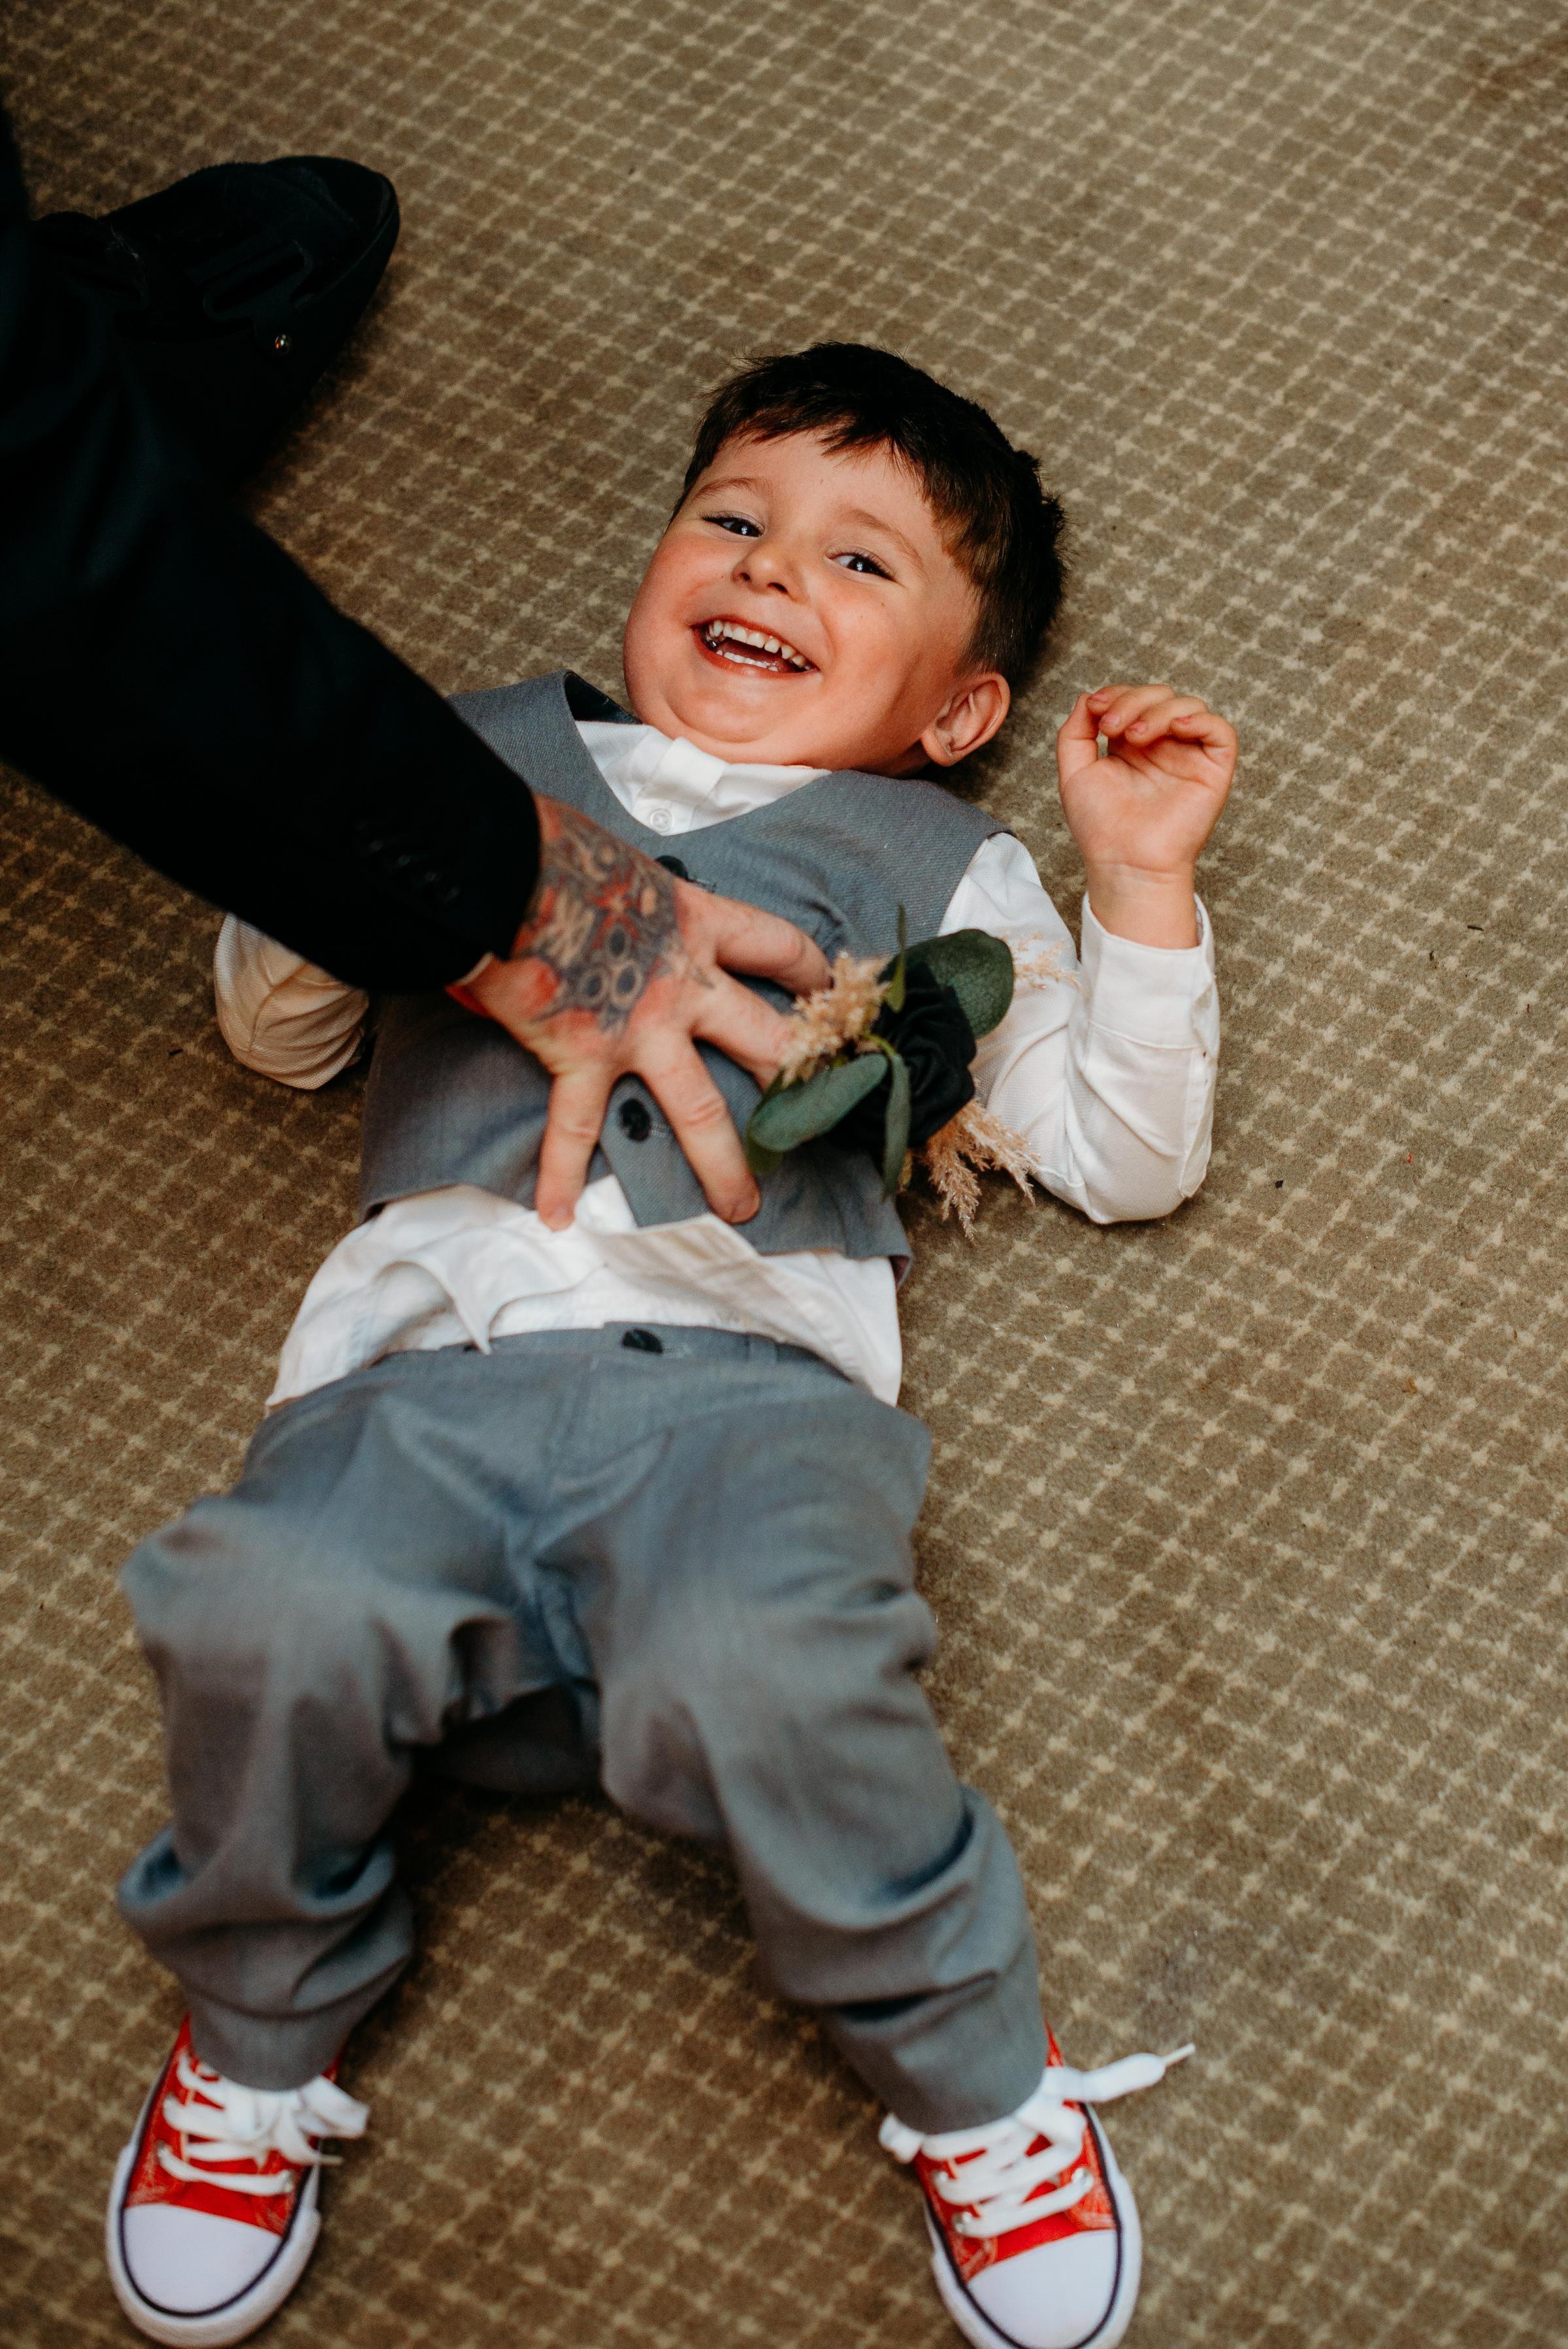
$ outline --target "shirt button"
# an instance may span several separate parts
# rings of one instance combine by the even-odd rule
[[[665,805],[656,805],[649,811],[646,821],[650,828],[660,833],[665,833],[669,831],[672,821],[671,811]]]
[[[648,1109],[642,1101],[634,1097],[623,1102],[619,1112],[619,1123],[627,1138],[634,1143],[641,1143],[647,1140],[652,1131],[652,1119]]]

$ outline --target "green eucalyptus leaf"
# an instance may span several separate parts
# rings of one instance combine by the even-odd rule
[[[1011,1003],[1016,984],[1012,952],[1004,941],[980,929],[966,929],[917,943],[908,950],[909,961],[923,966],[939,982],[953,988],[977,1039],[988,1033],[1001,1021]]]
[[[759,1145],[753,1138],[748,1129],[744,1141],[745,1156],[749,1170],[759,1179],[772,1173],[782,1161],[784,1153]]]
[[[884,1079],[889,1064],[880,1053],[869,1053],[830,1067],[802,1083],[789,1086],[762,1099],[754,1110],[746,1131],[748,1144],[779,1154],[830,1129]]]
[[[890,1059],[891,1082],[884,1131],[882,1176],[884,1197],[892,1198],[898,1190],[909,1141],[912,1110],[912,1092],[908,1067],[902,1056],[895,1053]]]

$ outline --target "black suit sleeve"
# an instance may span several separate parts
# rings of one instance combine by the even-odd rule
[[[33,238],[16,149],[0,113],[0,754],[171,877],[263,929],[346,980],[377,989],[423,989],[464,975],[486,951],[507,954],[537,880],[539,828],[531,792],[430,689],[369,634],[338,613],[279,547],[242,516],[165,440],[96,304],[57,275]]]

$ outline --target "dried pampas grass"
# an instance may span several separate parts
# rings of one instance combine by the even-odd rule
[[[887,984],[880,978],[886,957],[855,957],[842,952],[835,959],[829,986],[799,999],[789,1015],[797,1032],[779,1072],[786,1084],[803,1081],[858,1044],[875,1019],[887,992]]]
[[[1080,984],[1076,972],[1070,966],[1071,948],[1058,943],[1022,948],[1012,947],[1016,984],[1038,988],[1058,984],[1078,988]]]
[[[924,1143],[917,1154],[939,1199],[944,1220],[955,1214],[966,1237],[971,1237],[981,1198],[980,1173],[993,1171],[1008,1174],[1026,1198],[1033,1195],[1032,1174],[1026,1140],[975,1100],[971,1102]]]

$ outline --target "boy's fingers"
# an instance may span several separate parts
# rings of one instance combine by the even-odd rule
[[[1123,734],[1131,723],[1160,701],[1175,698],[1169,683],[1154,683],[1135,687],[1121,686],[1108,689],[1112,698],[1097,711],[1099,731],[1109,737]]]
[[[1077,698],[1068,717],[1058,730],[1057,740],[1058,754],[1077,754],[1079,759],[1095,755],[1099,725],[1094,712],[1094,697],[1081,692]]]
[[[1141,686],[1110,685],[1080,698],[1061,734],[1080,739],[1084,729],[1133,747],[1147,747],[1165,734],[1202,745],[1222,758],[1236,754],[1237,740],[1233,727],[1197,696],[1177,694],[1168,684]]]
[[[1200,704],[1195,711],[1180,715],[1173,719],[1169,730],[1187,740],[1202,742],[1217,753],[1233,755],[1238,746],[1238,740],[1234,727],[1221,715]]]
[[[743,1146],[726,1103],[692,1044],[639,1066],[637,1071],[659,1104],[714,1213],[728,1223],[742,1223],[757,1213],[761,1198],[755,1180],[746,1164]]]
[[[740,901],[696,890],[692,884],[677,884],[684,930],[689,918],[720,967],[777,980],[796,994],[809,993],[828,983],[830,969],[820,947],[791,922]],[[696,907],[688,906],[684,895],[687,891],[699,901]]]
[[[546,1128],[541,1149],[535,1199],[536,1210],[548,1227],[556,1230],[566,1228],[585,1184],[589,1164],[603,1124],[613,1077],[608,1068],[592,1066],[556,1076],[552,1086]]]
[[[1171,730],[1176,720],[1189,717],[1203,709],[1204,705],[1199,698],[1172,695],[1148,707],[1130,721],[1125,730],[1125,739],[1134,741],[1149,741]]]

